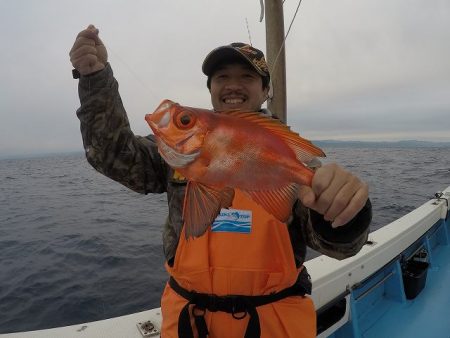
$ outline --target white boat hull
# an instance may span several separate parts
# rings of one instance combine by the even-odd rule
[[[401,272],[399,263],[402,256],[411,255],[417,248],[424,247],[432,253],[433,249],[426,234],[434,227],[438,226],[444,238],[441,243],[449,245],[450,220],[443,221],[448,215],[450,195],[450,186],[443,193],[443,199],[438,200],[434,199],[429,201],[406,215],[374,232],[369,235],[369,244],[364,246],[362,250],[355,256],[341,261],[322,255],[305,263],[312,278],[313,286],[312,297],[319,313],[338,300],[345,305],[345,310],[339,320],[327,327],[320,333],[318,337],[366,337],[363,324],[356,323],[356,302],[383,285],[390,283],[395,285],[395,278],[401,281]],[[159,336],[161,321],[161,315],[160,308],[105,320],[44,330],[5,334],[0,334],[1,338],[70,338],[74,337],[97,338],[101,337],[116,338],[135,338]],[[401,285],[392,297],[400,302],[407,302]],[[142,323],[150,321],[155,328],[146,333],[139,329]],[[370,282],[371,278],[376,278],[382,271],[388,271],[375,282]],[[388,287],[392,290],[392,285]]]

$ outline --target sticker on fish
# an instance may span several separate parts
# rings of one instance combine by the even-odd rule
[[[310,185],[314,174],[305,164],[325,155],[323,151],[279,121],[256,112],[229,111],[217,112],[205,109],[182,106],[169,100],[164,100],[152,114],[147,114],[145,118],[156,137],[159,152],[167,164],[188,180],[183,209],[183,216],[186,238],[201,236],[211,225],[222,210],[231,207],[234,195],[234,188],[243,191],[266,210],[282,222],[286,222],[297,198],[297,190],[300,185]]]

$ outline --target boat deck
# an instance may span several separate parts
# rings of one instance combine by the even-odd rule
[[[404,302],[400,302],[393,300],[390,305],[373,324],[362,336],[366,338],[393,337],[402,338],[402,337],[427,338],[450,338],[450,332],[450,245],[439,245],[433,252],[433,258],[427,274],[426,286],[422,291],[415,299]]]

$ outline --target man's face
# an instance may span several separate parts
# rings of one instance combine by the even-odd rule
[[[257,111],[261,109],[261,106],[267,98],[268,88],[262,89],[262,77],[251,67],[244,64],[236,63],[224,65],[215,70],[211,78],[211,99],[214,110],[219,111],[238,109],[242,111]]]

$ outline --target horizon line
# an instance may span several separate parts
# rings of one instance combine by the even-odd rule
[[[450,141],[434,141],[415,139],[389,140],[350,140],[328,139],[310,139],[310,141],[314,143],[317,142],[332,143],[343,144],[347,143],[348,144],[354,143],[363,144],[406,144],[417,145],[421,144],[434,145],[439,145],[450,146]],[[72,149],[67,150],[49,151],[41,151],[22,153],[18,152],[14,153],[8,153],[4,154],[0,153],[0,160],[13,159],[23,159],[40,157],[47,156],[63,155],[76,154],[85,154],[83,149],[76,150]]]

